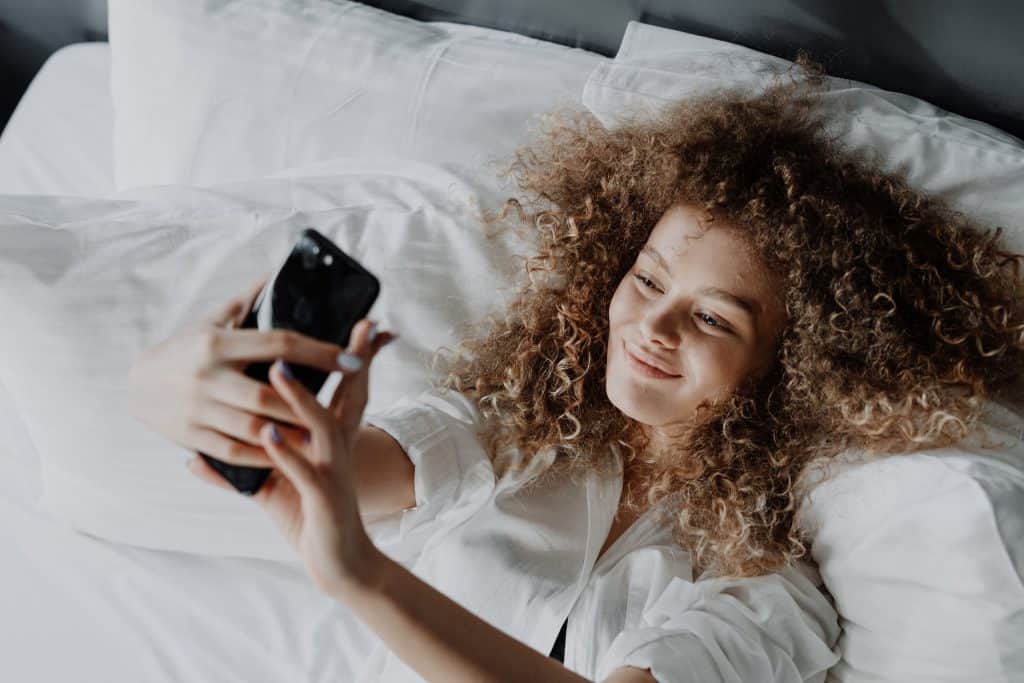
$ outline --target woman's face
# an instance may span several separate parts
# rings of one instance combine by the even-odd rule
[[[619,285],[610,303],[606,392],[612,404],[634,420],[653,427],[652,441],[678,434],[672,426],[685,424],[702,401],[726,398],[747,375],[768,370],[775,360],[774,340],[784,324],[785,310],[781,300],[781,280],[772,276],[734,230],[716,221],[705,233],[700,211],[688,205],[675,205],[662,216],[634,264]],[[631,354],[661,366],[660,372],[633,359]]]

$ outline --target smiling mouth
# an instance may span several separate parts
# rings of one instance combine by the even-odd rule
[[[667,373],[657,368],[646,363],[632,354],[623,341],[623,348],[627,358],[627,362],[634,371],[642,376],[655,379],[672,379],[679,378],[682,376]]]

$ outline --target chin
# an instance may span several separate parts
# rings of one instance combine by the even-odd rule
[[[644,410],[643,403],[658,402],[658,397],[644,392],[643,388],[623,378],[620,374],[621,370],[613,371],[610,367],[606,382],[606,395],[610,403],[626,416],[645,425],[657,424],[657,417]]]

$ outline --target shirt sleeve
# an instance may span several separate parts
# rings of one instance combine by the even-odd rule
[[[479,411],[470,399],[458,392],[428,389],[415,396],[404,397],[387,409],[364,415],[363,423],[380,428],[397,440],[414,466],[415,506],[366,524],[367,532],[378,547],[398,562],[411,563],[417,558],[430,538],[443,529],[450,529],[467,518],[488,500],[496,485],[494,468],[480,438],[481,417]]]
[[[622,631],[600,657],[596,681],[602,681],[618,668],[626,666],[648,669],[659,683],[795,683],[803,681],[824,682],[827,670],[840,659],[836,645],[840,632],[837,615],[826,595],[808,577],[806,568],[790,567],[779,573],[760,577],[708,579],[693,583],[677,577],[671,580],[654,602],[642,614],[640,622]]]

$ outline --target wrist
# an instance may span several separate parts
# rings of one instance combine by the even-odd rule
[[[383,595],[390,580],[391,573],[394,567],[394,561],[382,552],[367,538],[365,551],[358,554],[361,560],[349,569],[347,579],[337,590],[333,591],[332,597],[346,604],[351,604],[353,600]]]

